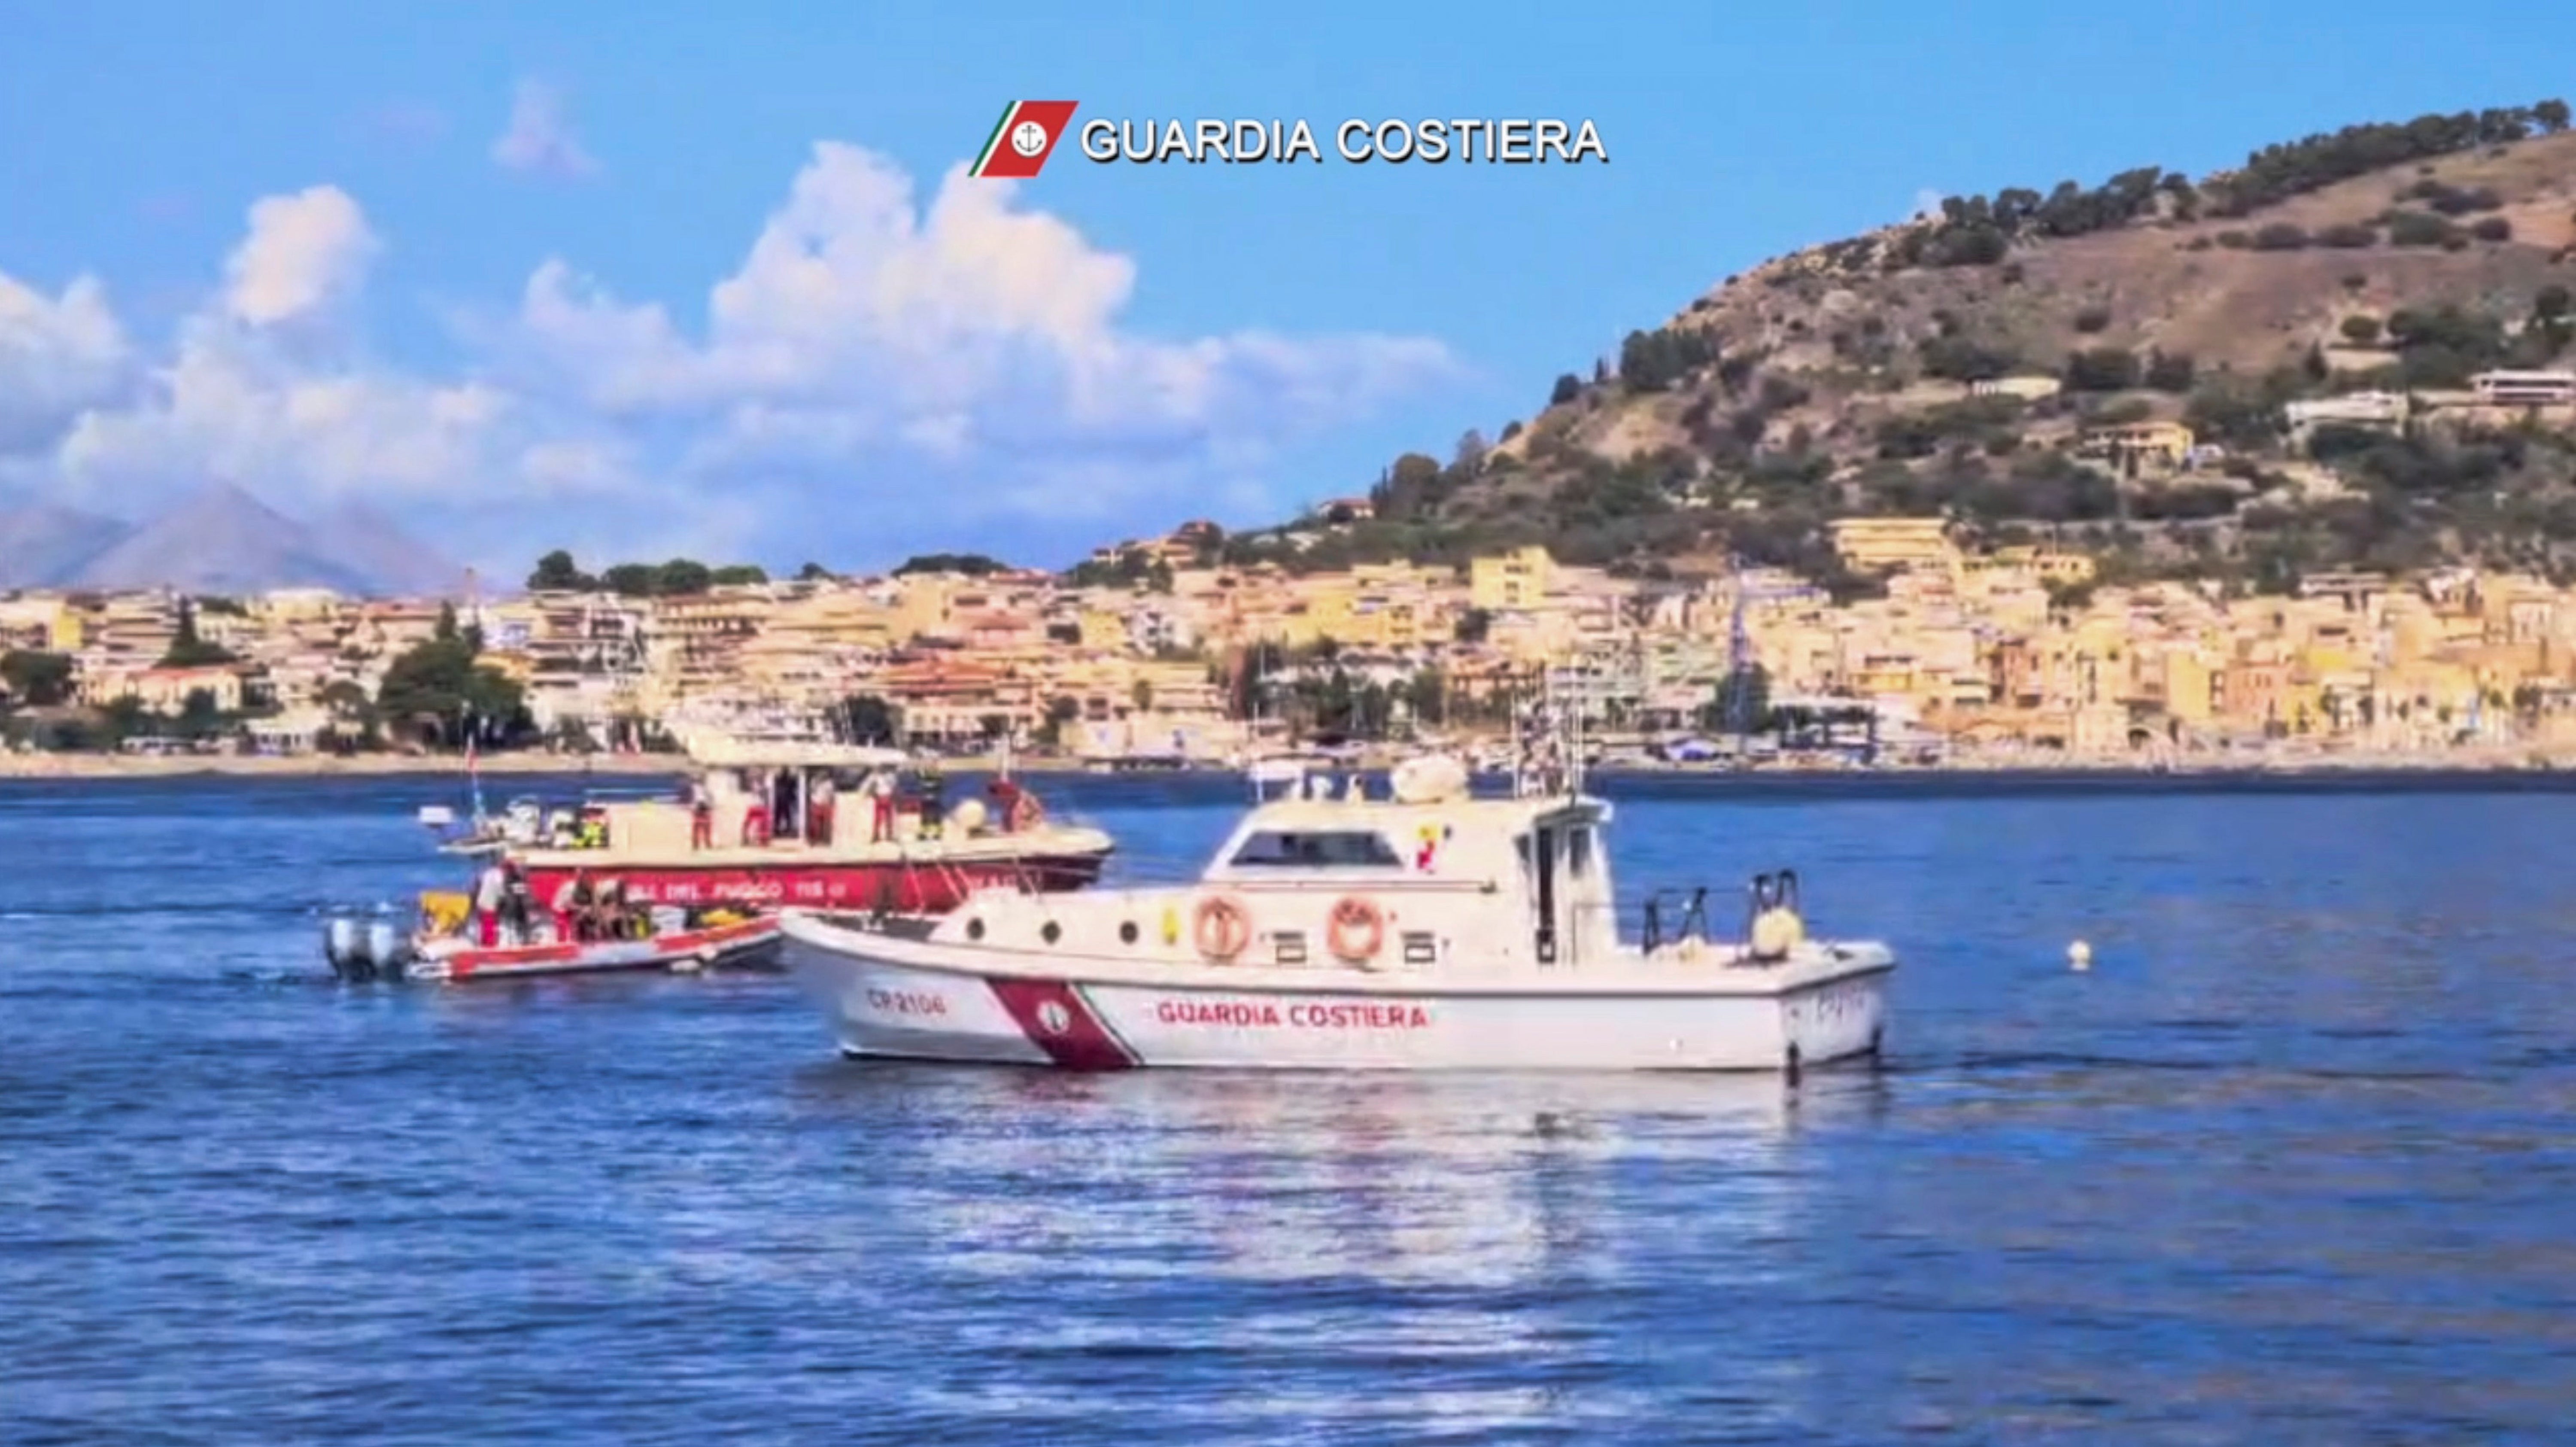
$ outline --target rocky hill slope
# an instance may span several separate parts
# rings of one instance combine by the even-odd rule
[[[1722,566],[1731,553],[1865,590],[1834,561],[1824,524],[1846,515],[1947,515],[1972,541],[2049,541],[2094,552],[2108,576],[2201,575],[2277,587],[2303,571],[2339,566],[2406,568],[2467,559],[2556,570],[2576,560],[2576,409],[2466,406],[2471,376],[2487,368],[2558,366],[2576,338],[2576,137],[2563,102],[2537,105],[2350,128],[2255,152],[2244,167],[2197,179],[2143,166],[2089,189],[2072,183],[1947,200],[1940,213],[1778,258],[1723,282],[1595,367],[1559,378],[1548,406],[1489,446],[1471,434],[1453,459],[1400,458],[1375,487],[1376,519],[1306,542],[1308,564],[1393,555],[1446,557],[1517,540],[1543,540],[1568,559],[1648,571]],[[2369,391],[2396,395],[2398,418],[2292,428],[2291,403]],[[2105,429],[2150,421],[2187,424],[2196,447],[2184,460],[2103,447]],[[1286,553],[1274,539],[1235,540],[1237,554]]]
[[[463,569],[403,534],[393,523],[360,504],[348,504],[306,523],[284,516],[240,488],[216,484],[189,496],[168,511],[137,525],[43,504],[0,512],[0,589],[37,587],[107,589],[168,587],[209,594],[242,594],[289,586],[320,586],[356,596],[456,594],[463,581]]]

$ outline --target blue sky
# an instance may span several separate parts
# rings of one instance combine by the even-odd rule
[[[1313,6],[1217,14],[1217,7],[895,7],[455,4],[360,8],[237,3],[35,7],[15,19],[0,71],[0,490],[132,515],[212,478],[237,481],[292,511],[363,497],[476,562],[510,568],[559,541],[595,556],[694,554],[870,567],[928,548],[988,548],[1049,565],[1196,514],[1250,524],[1365,485],[1388,459],[1528,415],[1551,383],[1761,257],[1899,218],[1921,193],[2096,179],[2138,163],[2205,172],[2262,143],[2348,123],[2576,93],[2558,67],[2576,23],[2558,7],[2343,7],[1777,6]],[[1555,117],[1597,124],[1609,166],[1094,166],[1064,148],[1033,183],[964,182],[944,229],[917,218],[1014,97],[1076,99],[1083,118]],[[735,309],[711,337],[711,296],[732,277]]]

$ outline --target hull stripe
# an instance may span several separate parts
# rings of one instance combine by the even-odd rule
[[[1142,1062],[1110,1031],[1085,997],[1068,983],[1048,980],[991,978],[987,983],[997,1000],[1027,1038],[1060,1067],[1079,1070],[1114,1070],[1131,1068]]]

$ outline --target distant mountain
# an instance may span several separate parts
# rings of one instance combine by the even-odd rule
[[[461,594],[466,573],[461,565],[417,541],[375,509],[356,503],[341,506],[308,523],[289,518],[237,486],[216,485],[191,495],[170,511],[139,526],[48,503],[0,509],[0,589],[45,587],[122,588],[168,587],[204,594],[237,595],[295,586],[325,587],[351,596],[433,596]]]
[[[52,504],[39,504],[0,512],[0,587],[48,587],[66,583],[94,560],[130,536],[134,530],[130,524]]]
[[[407,535],[397,524],[366,504],[346,503],[316,519],[309,529],[311,552],[370,582],[369,592],[407,596],[455,595],[463,590],[465,569],[460,564]]]

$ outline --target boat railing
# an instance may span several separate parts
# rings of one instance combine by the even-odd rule
[[[1658,889],[1649,893],[1641,903],[1640,944],[1644,952],[1651,953],[1668,943],[1675,943],[1688,939],[1708,940],[1707,886],[1696,886],[1686,889]]]

